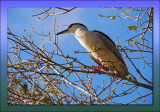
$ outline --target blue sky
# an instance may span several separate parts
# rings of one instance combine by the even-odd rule
[[[116,43],[117,43],[116,36],[118,36],[123,35],[119,38],[120,45],[122,45],[123,46],[127,44],[126,39],[131,37],[141,32],[142,31],[130,31],[122,35],[125,31],[127,31],[127,26],[134,26],[135,22],[131,21],[128,19],[123,19],[116,17],[114,20],[103,17],[98,17],[98,13],[99,14],[106,16],[113,16],[116,10],[112,9],[113,10],[106,8],[78,8],[66,14],[56,16],[56,23],[59,24],[68,25],[72,23],[81,23],[85,25],[86,25],[89,30],[97,30],[103,32],[107,35]],[[13,33],[20,36],[25,35],[22,29],[26,29],[27,32],[31,32],[32,27],[34,27],[36,32],[40,32],[43,30],[44,34],[48,34],[49,31],[53,36],[53,27],[54,25],[53,16],[50,16],[46,19],[42,21],[38,21],[35,17],[29,17],[35,14],[41,13],[43,10],[39,8],[8,8],[8,26]],[[82,51],[86,51],[80,44],[72,34],[66,34],[64,35],[60,35],[59,38],[59,46],[63,51],[64,54],[67,55],[69,54],[71,56],[76,57],[82,62],[88,65],[92,65],[90,64],[96,65],[94,61],[92,61],[88,55],[89,54],[74,54],[74,50]],[[138,61],[134,60],[135,65],[137,66],[147,79],[151,80],[152,69],[149,68],[149,67],[143,70],[143,61]],[[104,78],[109,81],[110,77],[106,78],[106,76],[100,76],[97,74],[95,75],[96,79],[94,83],[96,85],[97,83],[100,84]],[[44,38],[44,43],[46,44],[45,48],[49,51],[52,51],[53,49],[49,43],[48,45],[48,38]],[[125,100],[121,99],[119,100],[124,102],[125,103],[132,99],[132,96],[136,96],[137,94],[135,93],[127,96],[129,98],[124,97]],[[145,94],[150,93],[150,91],[146,89],[141,88],[137,90],[140,91],[141,95]],[[146,38],[149,38],[149,45],[151,48],[152,44],[152,37],[151,33],[149,34],[148,34]],[[136,76],[137,74],[135,70],[132,66],[129,66],[129,71]],[[148,96],[150,97],[147,97],[146,104],[152,104],[152,96]],[[32,38],[34,38],[36,43],[39,44],[40,42],[40,37],[36,36]],[[67,28],[64,26],[60,26],[58,30],[59,32]],[[136,53],[132,53],[129,55],[135,57]],[[148,60],[152,60],[152,58],[150,54]],[[122,23],[126,27],[121,26]],[[148,19],[145,16],[144,19]],[[131,48],[135,50],[135,47]],[[56,61],[60,62],[60,59]],[[142,81],[139,78],[138,81]],[[126,88],[122,87],[122,90]],[[137,41],[140,42],[139,38]],[[129,62],[127,64],[131,65]],[[106,81],[106,85],[108,84]],[[121,91],[121,89],[118,90]]]

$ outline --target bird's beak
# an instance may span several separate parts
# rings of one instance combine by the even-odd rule
[[[68,32],[67,28],[66,30],[60,32],[55,35],[58,35],[68,33]]]

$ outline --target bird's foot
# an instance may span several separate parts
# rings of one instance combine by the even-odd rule
[[[95,68],[91,71],[99,71],[106,66],[104,65],[106,64],[102,64],[102,66],[95,67],[94,65],[91,65],[92,68]],[[109,70],[111,70],[115,75],[116,76],[112,76],[113,81],[115,81],[116,78],[117,82],[119,78],[118,77],[117,78],[118,74],[115,70],[115,72],[109,67],[108,66]],[[99,75],[101,75],[100,72]],[[94,72],[94,74],[95,74],[95,73]]]
[[[115,81],[115,77],[116,78],[117,82],[119,78],[114,76],[112,76],[113,81]]]
[[[99,67],[96,67],[93,65],[90,66],[95,69],[91,70],[94,71],[100,71],[102,67],[98,66]],[[99,75],[101,75],[100,72]],[[95,73],[94,72],[94,74],[95,74]]]
[[[107,66],[104,65],[106,64],[102,64],[101,66],[96,67],[93,65],[90,66],[93,68],[95,69],[91,71],[99,71]],[[100,72],[99,75],[101,75]],[[109,73],[109,70],[108,71]],[[94,72],[94,74],[95,74],[95,73]]]
[[[112,67],[108,67],[110,71],[111,70],[113,73],[114,74],[116,75],[114,76],[112,76],[113,81],[115,81],[116,78],[117,82],[119,78],[118,77],[118,73],[115,71],[110,68]]]

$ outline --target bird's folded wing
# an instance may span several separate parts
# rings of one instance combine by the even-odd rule
[[[97,35],[97,39],[99,37],[101,38],[101,42],[103,43],[102,47],[103,46],[104,53],[108,59],[109,60],[112,62],[113,62],[115,63],[111,63],[117,72],[118,71],[120,73],[124,74],[122,75],[126,75],[128,74],[128,70],[124,61],[121,54],[120,53],[118,49],[116,49],[116,45],[114,43],[108,36],[101,32],[97,31],[95,31],[96,34],[94,35]]]
[[[111,51],[124,65],[126,65],[118,49],[116,49],[116,45],[115,44],[109,37],[110,36],[108,36],[103,33],[99,31],[93,31],[97,33],[97,37],[101,37],[101,39],[106,48],[107,49]]]
[[[94,58],[94,56],[90,53],[88,53],[92,60],[97,63],[100,67],[103,65],[101,63],[98,59]],[[108,71],[109,69],[107,67],[103,68],[105,67],[102,68],[104,71]]]

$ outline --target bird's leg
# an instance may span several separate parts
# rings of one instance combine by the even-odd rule
[[[91,71],[101,71],[99,70],[103,67],[100,66],[96,67],[93,65],[90,66],[95,69]],[[101,75],[100,72],[99,75]],[[95,73],[94,72],[94,74],[95,74]]]
[[[105,64],[101,64],[103,65],[96,67],[93,65],[90,66],[95,69],[93,70],[91,71],[100,71],[101,68],[102,70],[105,66],[106,68]],[[118,75],[119,74],[110,67],[106,67],[113,72],[116,76],[116,80],[118,80],[118,76],[117,78]],[[112,76],[113,80],[114,82],[115,80],[115,76]],[[100,72],[99,75],[101,75]],[[109,72],[109,71],[108,70],[108,72]],[[94,72],[94,74],[95,74],[95,73]]]
[[[93,65],[90,66],[95,69],[91,71],[98,71],[100,69],[96,69],[98,68]],[[94,72],[94,74],[95,74],[95,73]]]
[[[91,71],[99,71],[104,68],[106,68],[105,65],[106,64],[102,64],[101,66],[96,67],[93,65],[90,66],[93,68],[95,69]],[[107,72],[108,74],[109,72],[109,68]],[[99,75],[101,75],[100,72]],[[94,72],[94,74],[95,74],[95,73]]]
[[[114,74],[116,75],[116,80],[120,79],[118,77],[118,73],[112,69],[110,68],[112,67],[108,67],[110,71],[111,70],[113,73]],[[115,76],[112,76],[113,80],[114,82],[115,80]]]

